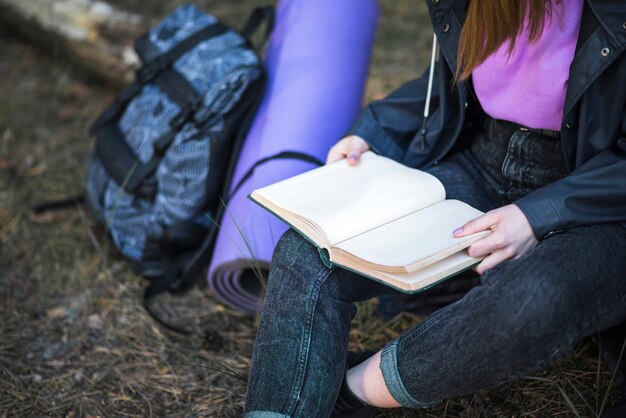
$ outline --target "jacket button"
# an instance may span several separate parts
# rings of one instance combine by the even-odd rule
[[[565,123],[565,127],[566,129],[570,129],[572,128],[572,124],[570,123]]]
[[[432,2],[434,5],[438,5],[439,1],[440,0],[432,0]],[[626,23],[625,24],[626,26]]]
[[[609,55],[610,51],[608,47],[604,47],[603,49],[602,47],[601,54],[604,58],[605,57]]]
[[[447,33],[449,30],[450,29],[450,25],[447,23],[445,24],[444,24],[442,28],[442,32]]]
[[[624,22],[622,26],[623,29],[626,30],[626,22]]]

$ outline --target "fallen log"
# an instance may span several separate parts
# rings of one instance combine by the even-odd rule
[[[147,18],[120,10],[104,1],[93,0],[0,0],[0,25],[3,29],[37,43],[55,54],[60,51],[83,68],[115,86],[120,86],[132,80],[134,71],[139,65],[139,61],[132,47],[133,41],[147,30],[151,22]]]

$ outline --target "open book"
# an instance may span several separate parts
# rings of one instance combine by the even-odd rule
[[[276,215],[316,245],[324,262],[329,266],[337,265],[386,284],[405,292],[417,292],[477,264],[480,260],[467,255],[466,247],[491,232],[487,231],[456,239],[451,232],[473,218],[480,216],[482,212],[458,200],[445,200],[445,189],[439,180],[430,174],[406,166],[369,151],[362,155],[359,164],[350,167],[344,159],[254,191],[249,198]]]

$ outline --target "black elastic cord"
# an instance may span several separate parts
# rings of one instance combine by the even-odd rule
[[[323,166],[325,164],[322,161],[313,156],[297,151],[284,151],[274,155],[264,158],[255,162],[241,179],[229,195],[230,199],[243,185],[254,173],[254,172],[259,166],[268,162],[272,160],[281,159],[295,159],[305,161],[319,166]]]

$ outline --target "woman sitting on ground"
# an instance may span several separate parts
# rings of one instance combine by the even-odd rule
[[[569,353],[579,340],[626,320],[626,58],[626,4],[621,0],[428,0],[428,6],[442,56],[433,75],[407,83],[386,98],[368,105],[349,133],[330,150],[327,163],[347,157],[349,164],[358,164],[359,155],[368,149],[435,175],[446,187],[447,198],[464,201],[487,213],[454,231],[457,237],[489,229],[494,232],[470,246],[469,255],[485,259],[475,268],[482,281],[459,301],[441,309],[372,355],[348,353],[348,335],[357,302],[393,292],[390,288],[340,268],[326,268],[315,247],[291,229],[281,237],[273,257],[265,301],[253,357],[246,406],[246,418],[287,417],[371,416],[375,407],[425,408],[449,397],[468,394],[500,384],[546,366]],[[433,85],[430,119],[422,118],[431,81]]]

